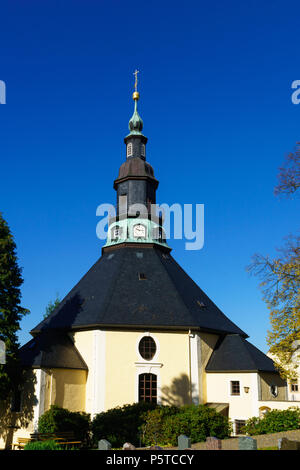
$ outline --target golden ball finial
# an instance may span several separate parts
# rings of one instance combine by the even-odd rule
[[[135,91],[132,96],[135,101],[139,100],[140,94],[139,96],[139,92]]]

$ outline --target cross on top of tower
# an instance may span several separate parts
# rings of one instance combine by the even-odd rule
[[[137,68],[133,74],[135,75],[135,85],[134,83],[135,92],[137,92],[137,88],[138,80],[137,74],[139,73],[139,69],[138,71]]]
[[[132,74],[135,75],[135,79],[134,88],[135,90],[133,94],[133,99],[135,102],[138,101],[139,97],[139,92],[137,90],[138,78],[137,74],[139,73],[139,70],[136,69],[134,73]]]

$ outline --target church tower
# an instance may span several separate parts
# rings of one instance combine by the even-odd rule
[[[114,188],[117,193],[117,209],[115,218],[110,219],[107,241],[104,249],[122,243],[150,243],[159,245],[167,250],[170,250],[166,242],[162,225],[162,217],[157,215],[155,210],[156,198],[156,191],[159,183],[154,176],[154,171],[152,167],[146,160],[146,150],[147,138],[142,134],[143,126],[143,122],[138,112],[137,105],[140,95],[137,89],[137,76],[138,70],[136,73],[135,90],[133,94],[134,106],[134,111],[129,123],[129,128],[130,132],[124,139],[126,147],[126,160],[120,167],[118,176],[114,183]]]

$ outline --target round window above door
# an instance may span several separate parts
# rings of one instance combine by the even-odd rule
[[[152,360],[156,352],[156,344],[154,340],[151,336],[145,336],[140,340],[139,345],[139,352],[143,359],[148,360]]]

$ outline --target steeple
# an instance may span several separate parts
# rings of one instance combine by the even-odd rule
[[[125,137],[124,141],[126,145],[126,157],[131,158],[138,157],[144,160],[146,159],[146,144],[148,139],[142,134],[143,125],[143,121],[137,110],[137,103],[140,97],[137,87],[138,80],[137,79],[138,70],[134,71],[135,78],[134,91],[132,97],[134,101],[134,111],[132,116],[129,122],[129,126],[130,133]]]
[[[130,132],[124,139],[126,147],[126,160],[120,167],[118,176],[114,183],[114,188],[117,193],[117,209],[116,218],[110,221],[106,246],[114,244],[119,244],[123,242],[146,243],[157,243],[165,247],[169,248],[166,243],[161,225],[161,221],[159,217],[154,217],[151,210],[154,203],[156,205],[156,191],[159,183],[154,176],[154,171],[152,167],[146,160],[146,150],[147,138],[142,134],[143,126],[143,121],[138,112],[137,105],[140,95],[137,89],[137,78],[138,70],[134,72],[135,78],[134,91],[132,97],[134,101],[134,111],[129,123],[129,128]]]
[[[135,77],[135,90],[133,94],[134,106],[134,112],[129,122],[129,125],[130,135],[142,135],[141,132],[143,128],[143,122],[137,110],[137,103],[139,99],[140,96],[138,91],[137,90],[137,85],[138,81],[137,76],[138,71],[137,69],[134,73]]]

